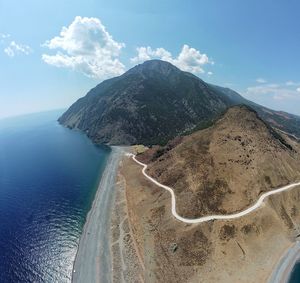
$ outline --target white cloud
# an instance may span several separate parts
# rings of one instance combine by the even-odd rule
[[[300,87],[295,90],[298,92],[300,92]]]
[[[300,86],[300,82],[288,81],[285,83],[287,87],[288,85],[289,87],[294,86]]]
[[[119,75],[124,72],[125,66],[120,62],[119,57],[121,50],[125,45],[114,40],[111,35],[107,32],[105,27],[98,18],[90,18],[77,16],[71,24],[67,27],[63,27],[59,35],[46,42],[43,46],[53,50],[58,50],[55,55],[43,54],[42,57],[43,61],[51,65],[58,67],[68,68],[82,73],[89,77],[100,79],[104,79],[113,76]]]
[[[286,84],[288,86],[292,86],[296,85],[296,83],[292,81],[287,81]]]
[[[256,82],[261,83],[265,83],[268,82],[264,79],[262,78],[258,78],[257,77]]]
[[[213,75],[213,72],[210,71],[206,73],[210,76]]]
[[[132,63],[137,64],[137,63],[141,63],[148,60],[155,58],[158,58],[165,61],[168,61],[172,59],[172,54],[163,48],[158,48],[154,50],[150,47],[149,46],[147,47],[139,47],[136,49],[138,53],[138,55],[137,56],[130,59]]]
[[[13,57],[19,54],[23,54],[28,55],[32,52],[32,50],[28,45],[20,44],[16,43],[15,41],[11,41],[9,45],[4,49],[4,51],[9,57]]]
[[[274,99],[277,100],[296,99],[300,99],[299,92],[300,92],[300,88],[297,89],[297,90],[285,87],[285,85],[273,84],[264,84],[266,85],[261,85],[249,87],[246,89],[245,96],[249,98],[257,97],[262,95],[266,95],[270,96]]]
[[[0,33],[0,38],[2,39],[6,39],[10,37],[10,34],[6,34]]]
[[[141,63],[147,60],[154,59],[159,59],[170,62],[182,70],[189,72],[195,73],[196,74],[200,73],[204,73],[203,66],[207,64],[213,64],[213,62],[209,60],[208,55],[200,53],[200,51],[185,44],[182,49],[178,56],[174,58],[170,52],[163,48],[159,48],[153,49],[150,47],[138,47],[137,50],[138,53],[136,57],[131,58],[131,62],[136,64],[137,63]]]

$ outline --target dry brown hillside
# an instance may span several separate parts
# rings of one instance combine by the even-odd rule
[[[256,201],[261,193],[290,183],[300,179],[300,147],[297,142],[271,128],[258,117],[256,112],[245,106],[236,106],[231,108],[211,127],[172,141],[165,147],[155,147],[137,156],[140,160],[149,164],[148,173],[162,183],[174,188],[177,200],[177,210],[180,215],[191,218],[199,217],[204,215],[230,213],[242,210]]]

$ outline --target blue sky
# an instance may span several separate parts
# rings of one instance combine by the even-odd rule
[[[21,0],[0,0],[0,118],[19,114],[67,107],[91,88],[104,79],[121,73],[136,64],[150,58],[159,58],[167,60],[183,69],[194,73],[206,81],[231,88],[254,101],[274,109],[286,111],[300,115],[300,32],[299,1],[267,0],[262,1],[218,0],[162,0],[158,1],[116,0],[105,1],[97,0]],[[65,26],[64,34],[60,33]]]

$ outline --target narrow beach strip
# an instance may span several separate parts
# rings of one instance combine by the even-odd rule
[[[114,193],[114,189],[119,162],[123,154],[123,149],[120,147],[112,147],[112,152],[111,152],[104,171],[91,209],[88,214],[87,218],[80,241],[73,268],[72,278],[72,282],[95,282],[107,283],[111,282],[111,264],[110,241],[110,216]]]

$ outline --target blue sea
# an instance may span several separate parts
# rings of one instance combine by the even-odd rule
[[[56,120],[63,111],[53,111],[44,113],[35,114],[0,120],[0,282],[70,282],[73,264],[84,223],[96,192],[98,183],[105,166],[110,149],[106,147],[97,147],[84,135],[79,132],[69,130],[59,125]]]
[[[300,262],[297,262],[294,267],[292,271],[291,275],[289,279],[289,283],[299,283],[300,281]]]

